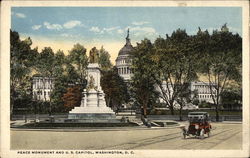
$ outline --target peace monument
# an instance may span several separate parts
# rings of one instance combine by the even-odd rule
[[[106,106],[105,98],[105,95],[100,84],[100,76],[101,78],[99,63],[98,65],[99,56],[98,51],[95,47],[91,49],[89,57],[89,63],[87,67],[87,85],[86,89],[84,89],[80,107],[75,107],[69,112],[68,119],[74,119],[78,121],[79,122],[94,122],[107,121],[115,118],[115,114],[113,110],[110,108]]]

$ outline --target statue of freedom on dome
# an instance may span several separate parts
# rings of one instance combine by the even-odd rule
[[[89,58],[89,63],[98,63],[99,59],[99,53],[97,49],[95,48],[97,47],[93,47],[90,51],[89,57],[90,59]]]

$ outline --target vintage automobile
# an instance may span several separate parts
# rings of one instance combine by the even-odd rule
[[[189,112],[188,115],[189,125],[187,130],[184,126],[183,128],[182,126],[183,136],[185,140],[186,136],[190,136],[191,135],[203,139],[206,133],[207,137],[211,136],[210,135],[211,127],[212,129],[210,122],[209,114],[206,112]]]

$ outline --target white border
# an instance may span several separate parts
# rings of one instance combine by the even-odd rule
[[[242,23],[243,28],[242,32],[243,42],[243,103],[244,107],[243,116],[243,150],[135,150],[137,155],[130,155],[130,157],[200,157],[245,157],[249,156],[249,119],[249,70],[249,1],[69,1],[3,1],[1,4],[1,121],[1,140],[1,156],[5,158],[22,157],[22,155],[17,155],[15,150],[10,150],[10,123],[9,119],[10,113],[9,107],[10,99],[10,92],[9,88],[10,82],[9,78],[10,76],[9,71],[10,73],[9,60],[10,62],[9,53],[10,48],[9,41],[10,19],[11,15],[10,8],[18,6],[104,6],[126,6],[130,7],[137,6],[152,6],[156,7],[171,6],[194,7],[223,6],[242,7]],[[94,155],[94,157],[127,157],[127,155]],[[49,157],[80,157],[83,155],[49,155]],[[23,157],[48,157],[48,155],[23,155]],[[84,157],[93,157],[93,155],[84,155]]]

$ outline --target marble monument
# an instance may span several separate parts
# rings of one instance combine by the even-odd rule
[[[77,119],[83,121],[88,121],[92,122],[104,120],[113,119],[115,118],[115,114],[113,110],[110,108],[106,106],[105,98],[105,93],[104,93],[100,84],[100,79],[101,75],[100,72],[100,68],[98,62],[99,55],[97,54],[98,52],[95,47],[90,51],[90,59],[89,64],[87,67],[87,85],[86,89],[84,89],[80,107],[75,107],[69,112],[68,119]]]

